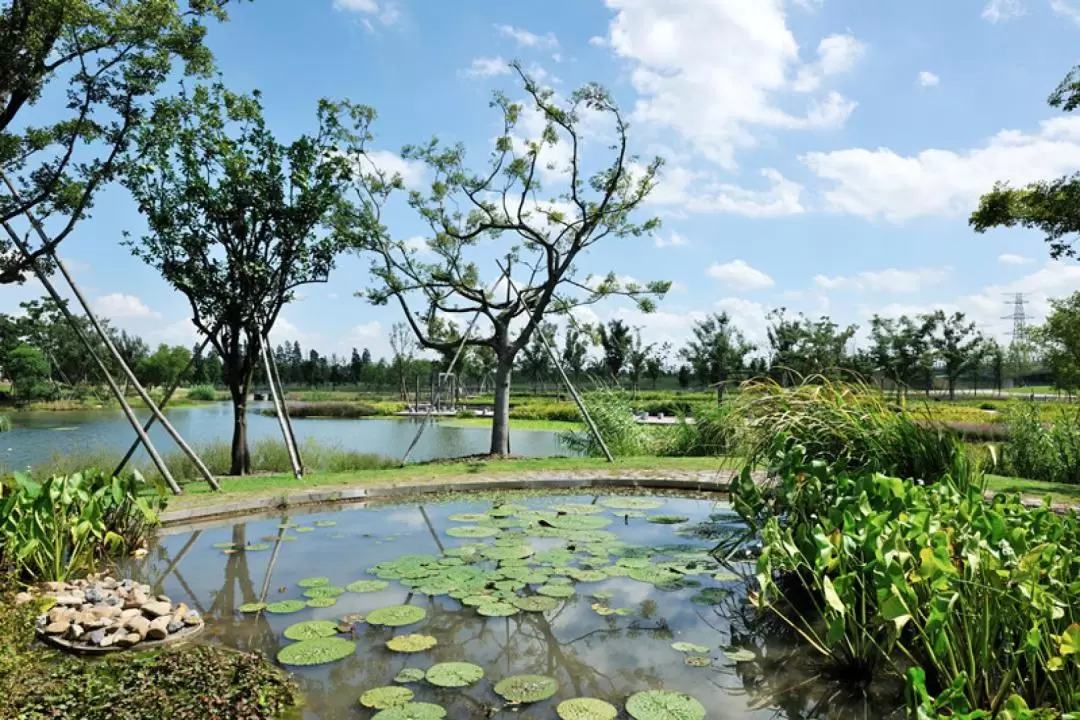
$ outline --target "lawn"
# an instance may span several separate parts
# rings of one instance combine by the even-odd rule
[[[986,478],[988,489],[999,492],[1018,492],[1028,496],[1041,497],[1049,493],[1054,503],[1080,504],[1080,485],[1059,483],[1054,483],[1011,477],[987,474]]]

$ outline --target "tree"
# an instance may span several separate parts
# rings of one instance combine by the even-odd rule
[[[1074,246],[1076,235],[1080,230],[1080,172],[1065,176],[1033,183],[1023,188],[1014,188],[1004,182],[997,182],[989,193],[981,197],[977,210],[970,216],[969,223],[977,232],[982,233],[992,228],[1017,226],[1042,231],[1049,246],[1052,259],[1077,257],[1077,250]],[[1071,113],[1080,106],[1080,66],[1072,69],[1047,100],[1050,106]]]
[[[678,368],[677,378],[680,388],[684,391],[690,388],[692,377],[692,373],[689,365],[683,364]]]
[[[853,325],[842,328],[825,315],[814,322],[801,314],[794,318],[787,317],[785,307],[771,311],[767,318],[772,322],[767,332],[770,348],[770,362],[771,374],[785,386],[790,384],[794,376],[805,378],[820,375],[833,378],[851,367],[846,347],[857,331],[857,326]]]
[[[1001,394],[1003,388],[1005,377],[1005,354],[999,343],[995,340],[989,338],[984,355],[988,362],[988,368],[997,394]]]
[[[409,326],[404,323],[396,323],[392,326],[389,340],[392,353],[392,367],[395,380],[403,402],[408,402],[407,372],[413,360],[416,348],[416,341]]]
[[[154,353],[142,359],[135,368],[136,375],[142,383],[150,387],[157,386],[161,387],[170,386],[179,379],[191,358],[191,352],[185,347],[181,346],[171,347],[162,343]]]
[[[1064,299],[1051,301],[1052,310],[1048,315],[1043,325],[1033,330],[1032,335],[1044,348],[1046,365],[1052,370],[1055,387],[1070,393],[1080,388],[1080,291]]]
[[[26,402],[47,397],[50,393],[50,388],[48,382],[50,375],[50,369],[48,361],[39,349],[28,344],[23,343],[9,352],[6,359],[4,369],[12,383],[12,394],[15,399],[22,402]]]
[[[567,327],[561,356],[561,360],[571,378],[575,383],[579,380],[584,371],[588,353],[588,335],[571,323]]]
[[[701,320],[695,322],[692,331],[693,338],[680,351],[680,356],[689,362],[702,386],[716,385],[718,405],[723,401],[723,384],[742,371],[745,367],[746,358],[756,347],[745,340],[743,333],[735,327],[726,313],[712,314]]]
[[[32,250],[32,258],[46,258],[86,214],[98,190],[115,177],[121,155],[146,119],[146,103],[173,74],[175,59],[182,62],[187,75],[209,75],[214,61],[204,42],[206,20],[224,20],[226,0],[60,0],[14,0],[0,5],[0,172],[16,192],[0,181],[0,222],[9,222],[27,213],[50,218],[54,232],[49,242]],[[12,248],[8,235],[0,235],[0,284],[22,281],[31,264]],[[41,124],[42,114],[33,112],[40,103],[49,108],[50,123]]]
[[[363,377],[364,364],[360,354],[356,348],[352,348],[351,356],[349,366],[349,380],[355,385],[359,385]]]
[[[648,362],[653,355],[656,344],[644,344],[639,331],[636,331],[627,356],[629,375],[635,395],[639,387],[642,376],[646,373]]]
[[[209,338],[223,361],[224,378],[235,410],[230,472],[235,475],[250,473],[246,405],[264,334],[269,334],[283,306],[294,299],[297,287],[326,281],[344,242],[327,222],[341,205],[344,187],[353,169],[340,150],[363,142],[372,111],[346,103],[319,102],[317,132],[284,145],[267,129],[259,94],[242,97],[218,85],[197,87],[193,93],[157,101],[152,123],[137,134],[139,152],[126,163],[124,178],[151,230],[138,241],[127,241],[136,255],[158,270],[170,284],[188,298],[196,327]]]
[[[973,368],[979,368],[986,348],[986,340],[976,328],[975,322],[968,323],[963,313],[957,312],[947,316],[943,310],[939,310],[922,318],[929,331],[929,342],[937,357],[941,362],[946,375],[950,400],[955,400],[955,388],[957,380]]]
[[[615,319],[608,322],[606,326],[601,324],[597,327],[598,341],[603,353],[603,364],[614,381],[618,384],[620,372],[629,358],[633,341],[633,333],[630,327],[621,320]]]
[[[522,372],[530,381],[534,392],[552,372],[553,367],[540,333],[544,332],[549,340],[553,342],[556,330],[553,323],[544,323],[534,333],[530,342],[520,353],[520,367]]]
[[[620,110],[608,93],[596,84],[586,85],[561,102],[552,90],[542,89],[515,64],[527,97],[527,108],[496,92],[492,105],[502,113],[502,128],[488,167],[477,174],[466,167],[464,147],[445,147],[437,141],[405,149],[405,158],[426,163],[433,179],[429,193],[411,192],[409,202],[431,229],[424,258],[402,239],[391,239],[385,232],[357,246],[373,255],[372,274],[376,284],[365,293],[374,304],[396,301],[423,347],[438,351],[448,345],[430,334],[427,324],[441,313],[468,318],[479,312],[482,318],[478,334],[465,340],[470,347],[490,347],[496,355],[495,398],[490,451],[496,456],[509,453],[509,402],[514,361],[544,319],[619,294],[635,299],[642,310],[651,311],[671,283],[623,284],[611,273],[601,280],[578,277],[582,256],[604,239],[614,241],[649,233],[659,225],[655,219],[636,224],[631,218],[655,186],[660,159],[643,166],[629,152],[628,127]],[[494,293],[482,278],[478,262],[491,262],[492,255],[507,258],[507,272],[524,269],[524,278],[514,282],[519,292]],[[390,178],[378,170],[368,174],[358,190],[361,207],[379,206],[402,185],[400,177]],[[584,150],[598,145],[582,129],[584,111],[609,134],[611,154],[584,157]],[[527,113],[544,125],[540,137],[522,140],[518,134]],[[556,175],[560,190],[553,201],[542,199],[541,177]],[[364,220],[360,220],[360,235],[367,234]],[[597,170],[586,179],[586,168]]]
[[[898,404],[902,395],[925,371],[930,356],[929,329],[925,323],[919,322],[905,315],[897,319],[885,318],[875,315],[871,322],[871,353],[875,367],[894,382]]]
[[[657,351],[653,353],[646,359],[645,368],[645,374],[650,380],[654,391],[657,387],[658,381],[664,372],[664,366],[671,348],[669,343],[664,343]]]

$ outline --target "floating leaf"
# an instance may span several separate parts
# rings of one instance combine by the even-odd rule
[[[295,528],[295,532],[300,533],[308,533],[313,532],[314,528],[307,526],[299,526]]]
[[[670,646],[674,649],[679,652],[687,653],[702,654],[710,652],[710,648],[703,646],[687,642],[675,642]]]
[[[242,613],[255,613],[267,609],[267,603],[259,602],[253,603],[246,603],[239,606],[238,610]]]
[[[608,508],[622,510],[651,510],[659,508],[664,504],[663,500],[652,498],[615,497],[601,499],[600,504]]]
[[[215,549],[224,550],[229,549],[233,549],[237,546],[232,542],[217,542],[219,543],[214,543],[211,547]]]
[[[455,522],[465,522],[474,523],[486,520],[489,516],[484,513],[457,513],[449,516],[448,519]]]
[[[313,523],[314,526],[323,528],[336,526],[337,522],[333,520],[320,520]]]
[[[405,683],[418,682],[424,680],[425,676],[425,672],[423,669],[415,668],[404,668],[395,676],[394,681],[400,683]]]
[[[523,558],[530,557],[533,553],[531,546],[516,544],[515,545],[503,547],[486,547],[480,552],[484,557],[490,560],[501,560]]]
[[[362,694],[359,700],[360,704],[366,707],[376,709],[383,709],[405,705],[414,697],[413,691],[407,688],[396,686],[383,686],[370,689]]]
[[[552,527],[567,530],[597,530],[605,527],[611,524],[612,520],[606,517],[583,515],[567,515],[565,516],[559,516],[542,521]]]
[[[477,611],[480,615],[488,617],[506,617],[515,615],[520,611],[515,605],[501,602],[487,603],[477,607]]]
[[[645,518],[647,513],[637,510],[621,510],[611,513],[615,516],[630,519]]]
[[[690,519],[686,516],[664,515],[651,515],[646,518],[650,523],[659,524],[678,524],[686,522]]]
[[[536,591],[538,594],[554,598],[567,598],[572,596],[575,592],[572,587],[561,585],[555,585],[550,584],[539,587]]]
[[[753,661],[757,655],[753,652],[744,648],[730,648],[723,651],[724,656],[729,660],[735,662],[746,662]]]
[[[701,590],[689,599],[695,604],[714,605],[721,603],[731,595],[729,590],[722,588],[710,587]]]
[[[683,693],[668,691],[648,691],[637,693],[629,697],[626,703],[626,709],[629,715],[636,720],[703,720],[706,716],[706,709],[696,699]]]
[[[558,683],[554,678],[540,675],[519,675],[508,677],[498,682],[494,687],[494,692],[510,702],[521,703],[538,702],[552,697],[558,691]]]
[[[316,620],[297,623],[286,628],[283,633],[284,637],[290,640],[299,641],[311,640],[321,638],[331,637],[337,634],[337,622]]]
[[[297,585],[302,588],[312,588],[324,586],[328,586],[330,583],[329,577],[309,577],[298,581]]]
[[[270,545],[266,543],[252,543],[239,548],[245,551],[252,552],[256,552],[265,551],[269,549]]]
[[[375,610],[367,616],[367,622],[372,625],[377,625],[393,627],[400,627],[418,622],[426,618],[426,611],[422,608],[409,605],[397,605]]]
[[[452,527],[446,530],[446,534],[452,537],[463,538],[476,538],[491,537],[496,535],[500,532],[497,528],[483,526],[473,525],[471,526],[462,526]]]
[[[404,705],[383,710],[375,714],[371,720],[440,720],[446,717],[446,711],[441,706],[431,703],[411,702]]]
[[[289,614],[301,611],[306,608],[306,603],[301,600],[286,600],[278,602],[270,603],[265,609],[266,612],[276,614]]]
[[[308,598],[335,598],[345,594],[345,589],[338,586],[325,585],[325,586],[312,587],[304,592],[303,595]]]
[[[437,644],[437,639],[431,636],[419,634],[409,634],[407,635],[395,636],[386,642],[386,646],[392,651],[406,653],[413,653],[425,651],[433,647]]]
[[[310,608],[326,608],[334,606],[336,603],[336,598],[332,597],[320,597],[307,600],[306,606]]]
[[[576,698],[561,702],[556,708],[556,712],[561,720],[614,720],[618,713],[617,708],[605,701],[594,698]]]
[[[741,579],[736,573],[726,572],[719,572],[713,575],[713,579],[720,582],[733,582],[741,580]]]
[[[480,666],[465,662],[446,662],[433,665],[426,672],[426,681],[433,685],[446,688],[459,688],[474,684],[484,677],[484,671]]]
[[[614,594],[610,592],[606,591],[598,591],[593,593],[592,593],[591,597],[598,600],[609,600],[613,598]]]
[[[698,667],[706,667],[711,665],[712,661],[709,657],[694,655],[690,655],[685,658],[685,664],[689,666]]]
[[[345,590],[349,592],[362,593],[376,592],[387,588],[390,584],[383,580],[359,580],[345,586]]]
[[[517,597],[512,600],[513,605],[521,610],[529,612],[543,612],[551,610],[558,606],[558,601],[554,598],[547,596],[530,596],[526,597]]]
[[[558,513],[569,515],[592,515],[604,512],[605,507],[591,504],[561,504],[552,507],[551,509]]]
[[[568,571],[568,575],[576,581],[588,583],[593,582],[599,582],[608,578],[607,573],[597,570],[591,570],[576,568],[572,568]]]
[[[328,663],[340,660],[356,652],[356,642],[337,637],[331,637],[304,641],[285,646],[278,652],[277,661],[285,665],[302,666],[310,666]]]

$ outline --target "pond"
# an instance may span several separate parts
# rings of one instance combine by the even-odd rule
[[[703,498],[512,494],[485,498],[466,494],[442,501],[419,497],[415,502],[263,517],[160,538],[146,557],[120,570],[201,611],[208,625],[200,641],[264,653],[292,671],[307,701],[299,716],[311,720],[376,718],[377,710],[361,707],[360,697],[372,688],[397,687],[374,701],[423,703],[377,719],[400,720],[448,717],[456,720],[492,717],[557,718],[561,702],[591,697],[598,714],[565,715],[576,720],[635,717],[645,720],[691,720],[709,718],[844,717],[815,683],[790,634],[769,624],[759,627],[746,595],[754,567],[741,525],[729,506]],[[740,560],[720,564],[708,551],[725,542]],[[651,702],[682,707],[685,714],[645,713]],[[853,717],[885,717],[879,710],[863,707]],[[542,676],[518,683],[507,678]]]
[[[136,436],[120,410],[91,410],[70,412],[17,412],[10,415],[14,426],[11,432],[0,434],[0,467],[19,469],[47,462],[55,456],[75,453],[104,452],[119,455],[126,451]],[[293,419],[293,425],[300,443],[309,438],[343,449],[401,457],[415,436],[418,421],[386,418],[359,419]],[[410,460],[428,460],[486,453],[490,444],[490,432],[484,428],[462,428],[431,424],[410,456]],[[167,410],[167,416],[184,438],[195,446],[216,441],[232,441],[232,406],[226,402],[209,405]],[[511,434],[511,447],[514,454],[535,457],[545,457],[568,454],[554,432],[513,430]],[[281,431],[276,418],[249,411],[249,442],[254,443],[265,438],[281,440]],[[161,452],[172,451],[176,446],[162,429],[155,425],[149,435]],[[147,417],[146,410],[136,412],[141,419]],[[138,459],[146,458],[145,451],[140,448]],[[258,410],[262,404],[252,404],[252,410]]]

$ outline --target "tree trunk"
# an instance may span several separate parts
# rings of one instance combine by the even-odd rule
[[[955,400],[955,392],[956,378],[949,376],[948,381],[948,386],[949,400],[951,401]]]
[[[231,388],[234,410],[234,423],[231,453],[230,475],[238,476],[249,474],[251,470],[251,463],[247,440],[247,417],[246,412],[247,396],[243,388]]]
[[[510,453],[509,430],[509,402],[511,387],[512,361],[500,358],[498,364],[495,375],[494,390],[495,397],[494,404],[491,443],[490,451],[491,455],[506,456]]]

